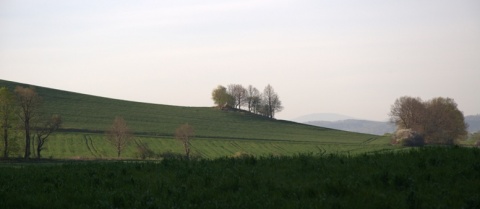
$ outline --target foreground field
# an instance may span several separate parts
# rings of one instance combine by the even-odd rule
[[[426,148],[396,153],[392,152],[351,157],[335,155],[252,158],[223,158],[212,160],[189,161],[168,159],[158,162],[98,162],[94,161],[77,162],[73,161],[67,162],[0,164],[0,204],[4,208],[229,208],[389,208],[480,208],[480,149],[457,148]]]

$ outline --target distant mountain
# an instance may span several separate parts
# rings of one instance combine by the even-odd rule
[[[465,116],[465,122],[469,125],[468,130],[468,131],[472,133],[480,131],[480,114],[475,115]]]
[[[352,119],[332,120],[337,116],[341,117],[343,115],[331,114],[326,114],[323,117],[331,120],[304,121],[298,121],[311,125],[341,130],[353,132],[372,134],[378,135],[382,135],[386,133],[393,133],[395,130],[395,125],[388,122],[384,122],[364,120]],[[465,116],[465,122],[469,125],[468,130],[471,134],[472,133],[480,131],[480,115],[472,115],[468,116]],[[323,116],[323,114],[313,114],[309,116]],[[343,117],[348,117],[347,115]],[[327,116],[331,115],[331,117]]]
[[[352,132],[365,133],[369,134],[382,135],[386,133],[393,133],[395,130],[395,125],[388,122],[371,121],[367,120],[347,119],[348,120],[328,121],[314,121],[306,122],[306,124],[317,126],[330,128],[340,130],[348,131]]]
[[[352,117],[348,116],[339,114],[331,113],[318,113],[314,114],[310,114],[301,116],[294,119],[292,120],[296,122],[304,123],[312,121],[337,121],[351,119],[355,119]]]

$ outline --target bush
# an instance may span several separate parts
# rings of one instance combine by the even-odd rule
[[[411,130],[412,129],[399,129],[394,135],[393,145],[394,144],[399,144],[403,146],[423,146],[425,143],[423,136],[416,132]]]
[[[144,160],[148,158],[152,158],[156,157],[156,155],[152,149],[147,145],[149,144],[143,143],[139,143],[141,144],[137,144],[137,156],[142,159]]]
[[[480,140],[476,141],[476,143],[474,145],[475,147],[480,148]]]

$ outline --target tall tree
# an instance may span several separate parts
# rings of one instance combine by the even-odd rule
[[[256,106],[260,101],[260,94],[259,90],[251,85],[249,85],[246,90],[246,102],[248,109],[248,111],[256,113],[254,112],[256,112],[255,108]]]
[[[38,115],[39,109],[41,105],[41,98],[36,92],[33,87],[29,87],[25,88],[26,87],[17,86],[14,91],[17,99],[17,103],[19,107],[19,111],[16,113],[22,122],[23,127],[25,131],[25,151],[24,158],[27,159],[30,157],[31,151],[30,144],[31,146],[31,125]]]
[[[212,99],[217,106],[219,107],[223,107],[227,105],[232,106],[233,106],[234,102],[234,98],[229,94],[227,93],[227,89],[223,86],[220,85],[212,91]]]
[[[239,109],[245,104],[247,92],[245,88],[240,84],[229,84],[228,87],[227,91],[234,99],[234,107]]]
[[[117,153],[117,158],[120,158],[121,153],[133,138],[132,134],[129,128],[128,127],[126,122],[122,117],[116,116],[114,120],[112,125],[108,131],[107,129],[106,137],[107,139],[110,143],[116,149]]]
[[[0,125],[3,131],[2,132],[4,144],[3,157],[6,158],[8,157],[9,149],[9,131],[12,127],[13,122],[14,124],[15,99],[14,95],[5,87],[1,87],[3,88],[0,88]]]
[[[188,124],[184,124],[177,128],[175,132],[175,138],[181,142],[183,144],[186,157],[188,160],[190,157],[190,141],[194,136],[194,130],[192,126],[191,126],[187,123]]]
[[[59,129],[62,123],[62,118],[58,115],[52,115],[52,117],[43,124],[35,127],[34,143],[34,147],[36,151],[36,154],[37,158],[41,158],[41,152],[44,148],[44,145],[48,138],[51,134]]]
[[[457,105],[454,100],[450,98],[446,98],[438,97],[426,102],[425,104],[426,108],[426,121],[424,130],[425,136],[425,142],[432,144],[454,144],[458,140],[464,139],[468,134],[467,130],[468,126],[465,122],[463,113],[459,110],[458,111]]]
[[[280,111],[283,110],[283,107],[279,98],[278,94],[274,91],[273,87],[269,84],[265,87],[263,94],[263,100],[265,108],[265,112],[267,117],[274,118],[275,113]]]
[[[390,117],[392,122],[396,124],[398,128],[403,129],[410,129],[417,132],[423,132],[426,108],[421,99],[417,97],[417,98],[406,96],[396,99],[395,103],[391,106]]]

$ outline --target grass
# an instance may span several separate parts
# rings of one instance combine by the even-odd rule
[[[480,149],[460,148],[431,147],[395,153],[392,152],[351,156],[330,154],[316,155],[307,155],[234,158],[219,158],[212,160],[198,160],[188,161],[176,159],[167,159],[160,162],[137,161],[115,162],[83,161],[66,161],[38,164],[32,162],[0,165],[0,206],[7,208],[232,208],[419,208],[480,208]]]
[[[212,159],[227,156],[232,156],[238,153],[243,153],[258,157],[272,155],[276,156],[285,155],[293,155],[301,153],[346,154],[356,155],[363,153],[376,152],[395,149],[400,149],[398,147],[387,145],[389,139],[380,138],[363,143],[363,142],[353,143],[346,143],[340,144],[320,141],[316,142],[289,141],[281,140],[264,140],[226,139],[197,138],[192,141],[192,151],[194,156],[204,158]],[[102,134],[76,133],[59,133],[52,136],[49,140],[44,151],[42,151],[42,156],[47,158],[70,159],[111,159],[116,157],[115,150],[107,142]],[[174,139],[169,137],[158,137],[145,136],[136,138],[122,153],[122,159],[131,159],[138,158],[139,154],[136,148],[136,143],[141,143],[148,144],[148,147],[157,154],[168,153],[182,153],[183,149],[182,145]]]
[[[146,141],[152,149],[159,153],[170,151],[179,153],[183,150],[173,138],[174,131],[181,124],[188,123],[195,128],[196,139],[193,143],[194,151],[197,155],[208,158],[230,156],[237,152],[245,152],[256,156],[269,155],[290,155],[303,152],[316,152],[341,153],[357,153],[391,149],[385,137],[341,131],[296,123],[288,121],[270,119],[242,111],[224,111],[211,107],[184,107],[133,102],[93,96],[40,87],[34,87],[44,101],[42,112],[50,114],[58,114],[62,116],[64,122],[62,130],[48,141],[46,145],[47,149],[41,154],[45,157],[62,158],[106,158],[115,156],[113,150],[103,139],[103,133],[112,123],[115,116],[122,116],[136,135],[137,140]],[[0,85],[13,89],[18,85],[27,86],[29,85],[0,80]],[[127,158],[136,157],[135,148],[131,147],[125,151],[123,156]],[[85,141],[85,136],[91,137],[90,146]]]

